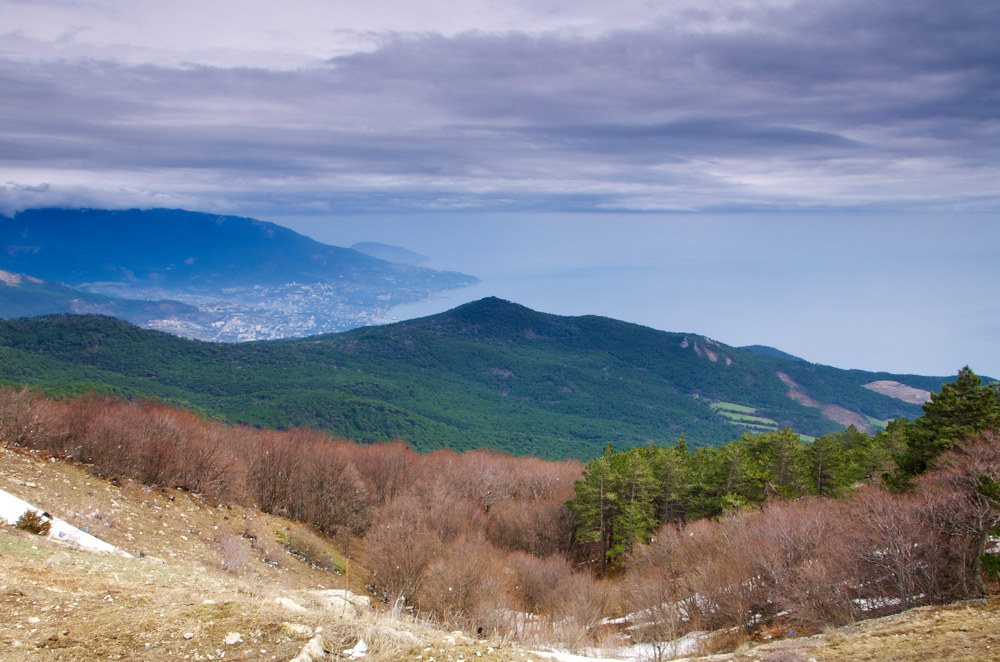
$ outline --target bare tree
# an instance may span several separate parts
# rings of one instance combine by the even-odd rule
[[[442,545],[442,541],[427,524],[422,514],[423,508],[421,501],[417,497],[403,495],[381,509],[370,527],[366,540],[365,564],[371,572],[371,586],[390,603],[398,599],[412,600],[422,585],[425,570]]]

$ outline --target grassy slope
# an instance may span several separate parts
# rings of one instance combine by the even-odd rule
[[[350,622],[336,611],[324,610],[315,589],[346,588],[364,596],[364,570],[348,562],[346,576],[317,569],[282,550],[281,540],[309,540],[315,554],[340,555],[339,549],[298,524],[249,509],[216,504],[189,493],[130,485],[119,487],[92,477],[79,467],[0,447],[0,487],[132,553],[145,552],[142,558],[126,559],[77,551],[0,523],[0,661],[27,659],[89,661],[113,659],[219,659],[218,650],[226,652],[226,659],[287,660],[295,656],[320,627],[328,649],[338,652],[354,646],[360,636],[372,647],[372,662],[416,658],[428,647],[434,647],[438,660],[479,659],[490,660],[539,659],[494,642],[476,641],[412,623],[392,621],[374,611]],[[274,602],[280,596],[309,609],[306,613],[295,612]],[[242,634],[242,642],[228,646],[223,641],[231,631]],[[220,568],[224,559],[233,567],[227,572]],[[257,537],[253,542],[242,536],[248,531]],[[231,545],[220,550],[220,540]]]
[[[994,596],[991,600],[937,607],[921,607],[891,616],[860,622],[811,637],[789,638],[758,646],[747,645],[736,653],[712,656],[714,661],[748,662],[757,660],[765,662],[820,660],[827,662],[852,662],[921,660],[927,662],[977,662],[1000,659],[1000,599]]]

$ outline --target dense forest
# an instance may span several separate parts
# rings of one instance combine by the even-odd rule
[[[947,378],[843,370],[727,346],[694,334],[669,333],[606,318],[549,316],[499,299],[486,299],[422,319],[310,338],[231,345],[193,341],[138,328],[108,317],[66,316],[0,321],[0,384],[16,387],[27,384],[59,397],[95,391],[131,398],[154,398],[231,422],[277,429],[307,426],[360,442],[403,440],[421,452],[444,448],[460,451],[487,448],[551,459],[599,457],[609,442],[618,448],[672,444],[683,433],[688,447],[717,446],[749,432],[775,432],[786,427],[814,438],[844,430],[852,421],[857,429],[870,434],[894,418],[919,416],[921,407],[874,391],[864,385],[883,379],[927,391],[938,390]]]
[[[388,604],[411,608],[441,623],[474,631],[481,628],[528,640],[545,632],[572,643],[601,638],[608,618],[631,614],[631,637],[658,645],[691,630],[723,630],[738,640],[767,625],[807,631],[915,606],[984,595],[986,574],[997,572],[998,561],[987,552],[987,538],[1000,519],[1000,390],[965,368],[936,394],[915,421],[898,420],[873,436],[848,429],[806,443],[789,430],[751,434],[717,448],[688,449],[682,437],[670,446],[612,447],[585,465],[575,461],[556,462],[489,451],[418,453],[404,443],[356,444],[303,428],[278,431],[224,424],[153,401],[129,401],[97,393],[57,400],[24,389],[0,391],[0,438],[6,447],[35,449],[85,466],[105,480],[181,488],[304,521],[335,540],[367,570],[370,591]]]

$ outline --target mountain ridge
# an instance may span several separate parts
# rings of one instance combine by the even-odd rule
[[[403,439],[420,450],[494,448],[522,455],[589,458],[599,454],[608,442],[623,447],[652,443],[671,444],[683,433],[691,446],[720,444],[742,434],[792,427],[804,435],[820,436],[846,427],[829,413],[849,411],[871,431],[890,418],[919,416],[922,408],[865,387],[875,381],[896,381],[917,389],[936,391],[951,378],[847,370],[757,355],[695,334],[667,332],[598,316],[566,317],[541,313],[501,299],[487,298],[430,317],[297,339],[228,344],[193,341],[145,330],[106,317],[65,315],[0,322],[0,376],[7,384],[32,384],[54,393],[77,393],[94,388],[133,397],[157,397],[236,422],[279,428],[308,425],[363,442]],[[789,379],[808,400],[792,398]]]

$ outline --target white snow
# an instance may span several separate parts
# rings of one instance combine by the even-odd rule
[[[638,644],[621,650],[616,653],[616,657],[602,657],[603,653],[597,652],[591,655],[581,655],[558,651],[533,651],[533,654],[560,662],[636,662],[657,659],[656,650],[670,658],[700,654],[702,644],[708,633],[701,631],[693,631],[675,640],[661,643],[656,645],[650,644]]]
[[[132,555],[71,525],[63,520],[55,517],[50,517],[51,528],[48,535],[49,539],[69,544],[88,551],[115,554],[132,559]],[[42,515],[42,511],[23,500],[0,489],[0,516],[11,525],[16,524],[17,520],[29,509]]]
[[[555,660],[558,662],[628,662],[634,659],[633,657],[625,658],[611,658],[583,656],[564,652],[552,651],[548,652],[538,651],[532,651],[533,654]]]

